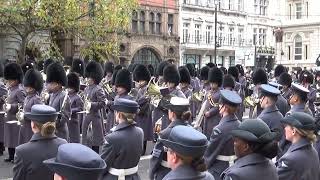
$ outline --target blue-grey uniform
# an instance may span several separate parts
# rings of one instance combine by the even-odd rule
[[[315,108],[314,103],[316,100],[316,96],[317,90],[314,88],[310,86],[308,88],[309,91],[308,96],[308,106],[311,111],[314,117],[315,113]]]
[[[191,127],[185,126],[175,126],[172,130],[169,136],[164,139],[159,139],[166,147],[171,149],[174,152],[178,154],[189,157],[193,159],[199,159],[203,158],[203,155],[207,146],[207,140],[206,136],[198,131]],[[212,175],[206,171],[200,172],[195,169],[192,164],[179,164],[178,167],[173,168],[162,180],[178,180],[182,179],[195,180],[214,180]]]
[[[143,141],[144,137],[142,128],[137,127],[135,122],[124,121],[119,124],[114,128],[113,132],[109,134],[105,137],[105,141],[103,146],[101,155],[102,159],[106,162],[107,166],[107,170],[104,174],[102,179],[107,180],[130,179],[133,180],[139,180],[140,178],[138,174],[137,174],[140,157],[143,151]],[[114,101],[114,105],[112,105],[112,109],[117,112],[130,113],[132,114],[137,113],[139,106],[137,102],[127,99],[119,98]]]
[[[82,116],[79,114],[77,113],[83,110],[83,101],[78,93],[74,92],[68,94],[70,99],[71,107],[71,117],[69,121],[68,122],[69,136],[71,144],[72,143],[80,143],[80,121],[82,120]]]
[[[320,179],[320,173],[319,168],[320,170],[319,158],[317,152],[314,148],[310,140],[309,141],[306,137],[302,137],[299,141],[292,144],[287,151],[277,162],[277,169],[279,177],[279,180],[291,180],[295,179],[312,180],[316,180]],[[282,121],[282,123],[287,124],[301,130],[313,130],[315,127],[315,123],[313,117],[305,113],[299,112],[295,112],[285,117]]]
[[[205,98],[203,103],[207,103],[205,104],[208,114],[209,112],[209,116],[208,117],[204,117],[203,124],[203,132],[207,137],[209,139],[212,133],[214,127],[218,125],[220,121],[221,117],[219,113],[219,108],[217,105],[218,101],[219,103],[220,95],[220,89],[213,91],[212,90],[208,91]],[[209,99],[211,99],[211,102],[215,104],[211,104]]]
[[[196,77],[191,77],[190,88],[192,89],[192,93],[200,92],[201,90],[201,85],[200,80]],[[194,120],[196,116],[197,112],[199,108],[199,106],[202,106],[200,105],[202,104],[197,101],[191,98],[190,104],[190,108],[192,115],[192,120]],[[192,97],[192,94],[191,95]]]
[[[213,175],[216,180],[219,180],[221,173],[231,165],[236,158],[233,146],[233,140],[230,132],[238,127],[240,123],[238,119],[235,114],[231,114],[223,117],[222,118],[217,126],[213,128],[213,131],[211,135],[209,145],[204,155],[207,167],[209,172]],[[236,92],[228,90],[221,90],[221,96],[220,101],[222,105],[227,105],[237,107],[242,103],[242,99]]]
[[[288,90],[284,90],[282,91],[282,95],[288,102],[292,94],[292,92],[291,88],[286,89]]]
[[[191,89],[187,86],[188,87],[181,88],[181,90],[185,96],[187,98],[191,98],[192,94],[192,89]]]
[[[235,82],[234,92],[235,90],[243,100],[245,97],[245,93],[244,88],[243,88],[241,83],[239,82]],[[244,110],[245,112],[245,107],[243,103],[241,103],[239,107],[239,109],[237,115],[238,119],[241,121],[242,121]]]
[[[287,99],[284,98],[282,94],[280,94],[277,96],[277,100],[276,105],[282,115],[285,116],[288,111],[290,110],[290,106]],[[274,82],[269,82],[268,84],[280,90],[282,87],[282,85]]]
[[[2,155],[2,153],[4,150],[4,143],[3,145],[4,139],[4,128],[5,114],[3,110],[3,106],[5,102],[5,98],[8,92],[6,87],[5,86],[1,80],[0,82],[0,155]]]
[[[57,153],[58,147],[63,144],[68,142],[64,139],[59,138],[53,134],[47,137],[42,136],[40,133],[35,133],[32,137],[30,141],[17,147],[15,156],[14,160],[13,175],[13,180],[33,180],[40,179],[42,180],[53,179],[53,174],[43,163],[44,160],[55,157]],[[33,121],[43,124],[49,121],[55,120],[58,115],[54,108],[44,105],[35,105],[31,108],[31,112],[25,114],[26,118],[30,119]]]

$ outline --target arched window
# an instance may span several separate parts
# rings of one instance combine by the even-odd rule
[[[161,34],[161,23],[162,19],[161,18],[161,14],[159,13],[157,14],[156,23],[156,34]]]
[[[144,33],[145,31],[145,13],[146,12],[142,11],[140,13],[140,20],[139,18],[140,22],[139,31],[140,33]]]
[[[137,33],[138,29],[138,14],[135,10],[132,14],[132,31],[133,33]]]
[[[155,34],[155,16],[153,12],[151,12],[149,16],[149,29],[151,34]]]
[[[302,41],[302,37],[299,35],[297,35],[294,39],[294,59],[297,60],[302,60],[302,50],[303,46]]]

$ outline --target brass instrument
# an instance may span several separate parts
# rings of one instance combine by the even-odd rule
[[[24,116],[23,105],[24,104],[20,103],[18,105],[18,112],[16,114],[16,118],[21,124],[24,120]]]
[[[91,105],[91,103],[89,99],[88,95],[85,94],[84,97],[83,101],[84,99],[84,111],[78,112],[78,114],[86,114],[90,113]]]
[[[158,119],[155,124],[154,129],[154,133],[159,134],[161,130],[162,122],[162,118],[164,117],[162,117]]]
[[[108,78],[103,78],[101,82],[100,83],[101,87],[104,89],[107,94],[109,94],[113,93],[112,87],[110,85],[107,79]]]
[[[45,89],[41,92],[40,97],[41,101],[46,104],[50,96],[50,95],[47,89]]]
[[[191,99],[197,102],[202,102],[205,96],[205,90],[204,89],[202,90],[201,91],[192,93]]]
[[[259,98],[255,95],[251,95],[253,96],[248,96],[244,99],[244,103],[245,107],[255,107],[257,103],[258,105],[259,101]]]
[[[212,107],[219,107],[219,103],[215,102],[212,96],[212,94],[209,94],[208,97],[208,101]]]
[[[160,89],[161,89],[154,81],[153,77],[149,82],[147,88],[146,93],[145,91],[145,96],[150,97],[150,104],[155,105],[153,106],[158,107],[160,101],[162,97]]]

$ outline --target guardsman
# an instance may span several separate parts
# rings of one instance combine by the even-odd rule
[[[172,170],[162,179],[165,180],[180,179],[201,180],[214,180],[214,178],[211,174],[206,171],[206,167],[204,162],[203,155],[208,145],[206,136],[198,131],[191,127],[185,126],[175,126],[172,130],[169,136],[164,139],[159,140],[164,144],[167,155],[168,164]]]
[[[139,64],[138,64],[135,69],[133,73],[136,79],[138,92],[136,102],[139,104],[140,108],[137,114],[135,119],[137,123],[137,126],[143,129],[144,135],[144,147],[142,156],[143,155],[144,155],[146,150],[147,142],[153,140],[153,136],[152,115],[152,110],[150,106],[150,98],[146,96],[148,88],[148,84],[151,78],[151,75],[149,71],[146,66]]]
[[[280,121],[283,117],[276,105],[277,99],[281,92],[276,88],[272,86],[266,84],[262,84],[260,87],[260,91],[259,102],[262,109],[263,109],[258,118],[264,121],[272,131],[276,131],[282,134],[283,130],[282,125]]]
[[[59,146],[58,151],[56,157],[46,160],[42,162],[54,172],[54,180],[99,180],[102,174],[106,168],[106,164],[100,156],[95,152],[91,149],[81,144],[75,143],[62,144],[64,145]]]
[[[28,62],[24,62],[24,63],[20,65],[22,70],[25,75],[26,73],[29,69],[33,69],[34,68],[32,63]]]
[[[242,99],[246,98],[245,97],[245,94],[244,87],[242,87],[242,85],[239,81],[239,71],[237,67],[236,66],[232,66],[228,68],[228,74],[232,75],[234,77],[235,81],[235,87],[232,89],[235,91],[239,94]],[[239,108],[239,110],[237,114],[237,116],[241,122],[243,115],[243,114],[245,110],[244,104],[242,103]]]
[[[72,65],[70,71],[71,72],[77,73],[80,79],[84,77],[85,66],[83,61],[80,59],[75,59],[72,61]]]
[[[278,97],[278,101],[277,99],[276,105],[278,108],[280,112],[284,117],[289,110],[290,110],[290,106],[287,100],[287,99],[284,98],[282,94],[279,94]],[[281,84],[274,82],[270,82],[268,83],[271,87],[272,86],[280,90],[280,92],[283,86]]]
[[[6,96],[7,98],[8,91],[4,83],[4,67],[3,63],[0,63],[0,156],[4,155],[3,154],[3,151],[5,151],[4,142],[4,129],[5,117],[5,113],[3,107],[3,106],[5,102]]]
[[[190,88],[191,80],[190,74],[188,69],[184,66],[180,66],[178,70],[179,70],[180,78],[180,82],[179,86],[181,90],[185,96],[187,98],[191,99],[192,93],[192,89]]]
[[[5,159],[5,162],[13,162],[15,151],[15,147],[19,146],[18,145],[18,142],[19,136],[18,136],[20,128],[20,123],[17,121],[16,114],[18,112],[19,106],[22,106],[25,98],[25,93],[21,84],[23,80],[23,72],[21,68],[18,64],[14,63],[10,63],[5,66],[4,71],[4,77],[6,80],[6,84],[9,90],[8,95],[5,106],[6,116],[5,120],[6,122],[4,125],[4,146],[8,148],[9,157]]]
[[[111,83],[110,82],[112,78],[112,76],[114,69],[114,64],[111,62],[106,62],[104,66],[104,79],[106,80],[103,80],[107,83]]]
[[[302,80],[301,79],[301,84],[307,89],[309,90],[308,97],[308,106],[311,111],[314,117],[315,113],[315,108],[314,103],[316,99],[316,96],[317,90],[312,87],[314,81],[314,77],[312,73],[308,71],[303,71],[305,72],[300,75]]]
[[[139,180],[140,178],[138,174],[138,164],[143,151],[143,141],[144,137],[142,129],[136,126],[134,119],[137,112],[138,112],[139,106],[137,102],[128,99],[122,98],[117,98],[114,102],[114,104],[110,107],[114,110],[116,122],[118,125],[114,128],[113,132],[109,134],[105,137],[105,141],[103,146],[101,155],[102,159],[106,162],[107,166],[107,170],[104,174],[102,179],[107,180],[130,179],[135,180]]]
[[[44,84],[41,73],[35,69],[31,69],[26,72],[26,73],[24,77],[23,84],[25,91],[26,95],[27,95],[24,101],[22,114],[23,113],[30,112],[33,105],[38,104],[42,104],[42,102],[39,95],[41,92],[43,88]],[[33,134],[31,126],[31,120],[26,118],[27,117],[23,117],[21,124],[19,135],[19,145],[29,142]]]
[[[68,89],[68,94],[70,99],[71,109],[71,118],[68,122],[69,138],[71,143],[80,143],[80,127],[82,118],[81,114],[77,113],[83,111],[83,106],[84,104],[82,99],[78,93],[80,89],[80,79],[78,74],[73,72],[72,72],[67,75],[68,83],[67,87]]]
[[[187,126],[188,125],[188,121],[191,116],[191,112],[189,111],[190,105],[189,100],[185,98],[177,97],[172,97],[169,102],[166,106],[165,108],[168,109],[168,117],[171,123],[169,125],[166,129],[162,130],[159,134],[159,139],[166,139],[168,138],[170,134],[172,129],[176,126],[181,125]],[[167,157],[166,152],[164,152],[163,144],[161,141],[157,141],[156,145],[154,147],[151,160],[150,161],[150,167],[149,176],[151,180],[161,180],[170,172],[170,168],[167,161]]]
[[[103,78],[103,70],[100,64],[94,61],[90,61],[87,65],[85,71],[85,76],[87,80],[88,84],[84,91],[84,108],[85,114],[82,126],[82,143],[90,147],[97,153],[99,153],[99,147],[103,144],[104,140],[103,127],[103,122],[100,110],[102,110],[105,106],[106,97],[104,92],[102,88],[99,84]]]
[[[194,64],[186,64],[187,69],[188,68],[191,77],[190,86],[191,84],[192,93],[200,93],[202,91],[201,87],[201,83],[199,77],[198,79],[196,69]],[[200,102],[192,97],[190,103],[190,107],[192,114],[192,121],[194,121],[196,117],[197,112],[200,106],[201,106],[201,102]]]
[[[58,138],[55,134],[56,127],[55,122],[59,114],[55,109],[49,106],[37,104],[32,106],[31,111],[25,113],[25,117],[31,120],[31,125],[33,133],[34,133],[30,141],[17,147],[15,156],[14,160],[13,175],[13,180],[34,180],[38,179],[45,180],[53,179],[53,174],[48,167],[46,167],[43,163],[44,160],[55,157],[57,153],[59,146],[68,142],[64,139]]]
[[[210,68],[207,66],[205,66],[201,68],[200,72],[201,88],[202,90],[209,91],[210,89],[210,83],[208,81],[208,76]]]
[[[221,114],[222,118],[217,126],[213,128],[212,133],[210,137],[209,145],[204,155],[207,167],[209,172],[214,176],[215,180],[219,180],[221,173],[231,165],[233,164],[236,158],[233,145],[233,140],[230,132],[238,127],[240,123],[236,115],[237,109],[242,102],[241,98],[236,92],[228,90],[221,90],[221,96],[219,106],[219,114]]]
[[[231,133],[234,139],[234,147],[237,160],[234,165],[233,165],[224,171],[221,176],[221,179],[226,180],[256,180],[257,178],[260,180],[278,180],[278,177],[275,165],[270,159],[274,158],[277,154],[277,147],[278,149],[277,141],[275,140],[278,135],[277,133],[271,131],[267,125],[260,120],[254,119],[250,119],[244,121],[240,124],[238,129],[231,131]]]
[[[46,59],[43,63],[43,70],[41,71],[44,81],[46,81],[47,71],[48,66],[55,62],[53,59],[49,58],[50,59]]]
[[[287,71],[287,70],[284,66],[280,64],[281,65],[277,65],[275,68],[274,73],[274,78],[273,82],[274,82],[278,83],[279,81],[279,77],[280,77],[282,73],[286,73]]]
[[[280,121],[285,125],[285,138],[292,143],[288,150],[277,162],[277,169],[279,177],[279,180],[290,180],[294,179],[313,180],[320,179],[320,175],[319,171],[320,167],[318,153],[314,148],[312,144],[316,141],[316,135],[314,134],[315,126],[315,122],[313,117],[308,114],[301,112],[294,112],[284,118]]]
[[[246,87],[246,79],[244,70],[242,65],[238,64],[235,66],[238,68],[239,74],[239,83],[241,84],[241,88],[242,86],[244,91]]]
[[[163,71],[166,66],[170,64],[169,63],[168,61],[163,61],[159,63],[156,70],[157,74],[157,79],[158,79],[157,83],[160,87],[163,86],[164,81],[163,78],[164,74]]]
[[[221,70],[215,67],[215,68],[210,69],[208,76],[208,81],[210,84],[211,89],[207,93],[203,103],[204,103],[206,107],[204,113],[203,128],[203,132],[207,137],[209,139],[212,133],[213,128],[217,125],[219,124],[221,117],[219,113],[219,109],[218,104],[220,97],[220,87],[222,86],[223,78],[223,74]]]
[[[289,104],[289,100],[292,94],[291,86],[292,80],[292,78],[290,74],[286,73],[282,73],[279,78],[279,84],[283,85],[282,86],[282,95],[288,102]]]
[[[228,90],[233,91],[235,86],[235,80],[233,76],[229,74],[225,75],[224,75],[223,79],[222,88]]]
[[[67,125],[67,122],[70,120],[71,112],[70,97],[69,99],[67,89],[63,91],[63,87],[67,87],[67,78],[66,73],[63,67],[59,62],[55,62],[55,63],[50,64],[48,68],[47,69],[47,79],[46,77],[47,89],[50,92],[49,103],[48,105],[56,109],[56,111],[60,113],[59,117],[56,120],[56,132],[57,136],[64,139],[69,140],[69,133]]]

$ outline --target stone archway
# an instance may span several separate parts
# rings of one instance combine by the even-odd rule
[[[154,66],[152,67],[157,67],[157,64],[161,61],[161,57],[159,53],[154,49],[150,47],[144,47],[136,51],[136,52],[133,57],[131,63],[142,64],[147,65],[151,64]]]

